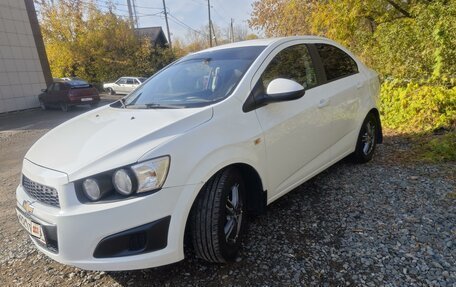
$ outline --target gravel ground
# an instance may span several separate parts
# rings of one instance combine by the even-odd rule
[[[356,165],[344,160],[270,205],[266,214],[252,219],[242,252],[236,263],[224,265],[212,265],[199,260],[189,250],[185,260],[174,264],[158,268],[128,272],[88,272],[54,262],[35,250],[31,242],[16,220],[14,209],[15,203],[14,190],[19,178],[22,158],[30,145],[51,127],[64,120],[59,112],[50,111],[46,116],[48,121],[44,128],[36,123],[36,117],[42,118],[44,112],[37,111],[18,114],[26,128],[17,127],[11,128],[15,115],[0,118],[0,286],[226,286],[306,286],[310,285],[327,286],[456,286],[456,216],[455,163],[434,165],[401,160],[408,151],[410,143],[398,137],[386,137],[384,145],[380,146],[373,161],[364,165]],[[70,113],[66,118],[77,114],[83,110]]]

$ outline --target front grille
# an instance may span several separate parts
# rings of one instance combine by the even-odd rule
[[[24,189],[28,195],[42,203],[56,207],[60,207],[58,195],[57,190],[54,188],[43,185],[35,182],[23,175],[22,180],[22,184]]]

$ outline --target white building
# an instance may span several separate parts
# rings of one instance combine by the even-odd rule
[[[37,95],[39,94],[41,89],[45,88],[52,82],[52,78],[34,6],[33,0],[0,0],[0,113],[33,108],[39,106]]]

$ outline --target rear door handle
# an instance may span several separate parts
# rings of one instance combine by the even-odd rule
[[[359,89],[361,88],[365,85],[364,84],[363,82],[358,82],[356,86],[358,90]]]
[[[318,108],[322,108],[328,106],[329,104],[329,100],[327,99],[322,99],[319,101]]]

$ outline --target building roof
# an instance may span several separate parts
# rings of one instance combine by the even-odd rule
[[[135,31],[140,37],[146,37],[150,39],[153,43],[163,46],[167,44],[168,44],[168,40],[167,40],[163,31],[162,27],[144,27],[140,28],[136,28]]]

